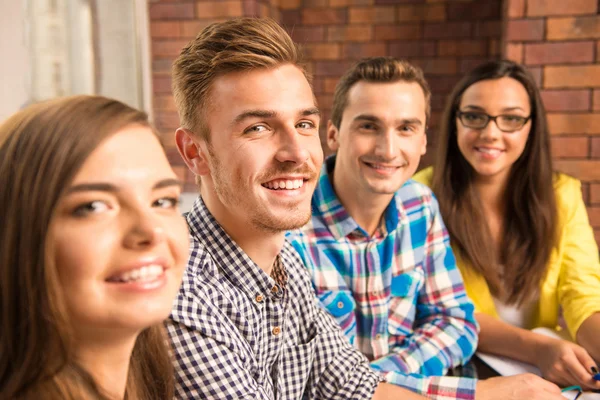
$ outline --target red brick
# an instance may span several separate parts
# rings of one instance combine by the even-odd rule
[[[403,21],[413,22],[420,21],[444,21],[446,18],[446,5],[441,3],[437,4],[409,5],[397,5],[397,21]]]
[[[302,7],[307,8],[317,8],[322,7],[320,8],[328,7],[330,6],[328,0],[306,0],[302,1]]]
[[[379,25],[375,26],[374,38],[377,40],[390,40],[413,39],[419,39],[422,35],[422,28],[421,24],[403,24],[401,25]]]
[[[437,54],[440,56],[483,56],[487,55],[488,43],[486,40],[471,40],[440,40],[438,43],[438,49]]]
[[[217,22],[224,21],[224,19],[210,19],[208,20],[203,20],[185,21],[181,22],[181,29],[182,37],[189,38],[194,38],[203,30],[212,23]]]
[[[177,38],[181,36],[181,23],[178,21],[169,21],[165,22],[161,21],[154,21],[150,23],[150,34],[152,38]]]
[[[302,12],[302,20],[303,24],[308,25],[320,25],[339,24],[343,24],[347,22],[347,14],[346,10],[342,9],[303,9]]]
[[[177,111],[174,99],[175,98],[171,95],[158,95],[153,97],[153,103],[154,109],[158,110]]]
[[[204,0],[196,3],[196,12],[198,17],[203,19],[226,17],[238,17],[244,15],[241,0],[219,1],[208,1]]]
[[[591,140],[591,149],[590,154],[591,158],[600,159],[600,138],[596,137],[592,137]]]
[[[327,28],[327,35],[328,41],[351,42],[366,42],[370,41],[373,37],[373,28],[367,25],[363,26],[331,26]]]
[[[170,75],[168,76],[154,76],[153,79],[153,90],[155,94],[164,93],[171,94],[171,79]]]
[[[582,183],[581,188],[582,196],[583,200],[587,207],[588,206],[590,205],[589,197],[590,199],[590,184],[588,183]]]
[[[557,114],[551,113],[547,115],[549,128],[551,134],[593,134],[595,135],[600,134],[600,114],[584,113]]]
[[[542,90],[541,94],[546,111],[552,112],[555,111],[585,111],[590,109],[590,90]]]
[[[527,7],[527,15],[531,17],[540,16],[565,15],[577,15],[594,14],[597,12],[598,2],[597,0],[571,0],[565,1],[557,0],[559,1],[539,0],[528,0]]]
[[[425,23],[424,34],[424,38],[470,38],[472,35],[472,30],[473,28],[471,22],[446,22],[444,23]]]
[[[171,129],[175,130],[179,125],[179,118],[177,112],[169,111],[157,111],[154,117],[154,121],[156,125],[160,129]]]
[[[302,23],[302,15],[301,10],[295,9],[293,10],[282,10],[280,15],[281,17],[279,21],[282,26],[292,27],[298,25]]]
[[[566,88],[579,87],[583,88],[594,87],[600,87],[600,65],[583,65],[581,66],[548,66],[544,68],[544,86],[547,88],[558,88],[562,87]]]
[[[554,163],[554,169],[573,176],[585,182],[596,181],[600,181],[600,160],[556,160]]]
[[[457,71],[461,74],[465,74],[474,68],[485,62],[489,61],[490,60],[486,57],[466,57],[462,59],[461,58],[459,66],[459,71]]]
[[[375,0],[329,0],[329,6],[332,7],[342,7],[353,6],[371,5],[375,4]]]
[[[502,25],[501,21],[482,21],[476,23],[474,27],[474,37],[481,38],[500,38],[502,31]]]
[[[524,16],[525,10],[525,4],[526,0],[506,0],[507,4],[507,16],[510,18],[521,18]]]
[[[335,88],[339,80],[338,78],[325,78],[324,80],[323,89],[324,93],[329,94],[333,94],[335,90]]]
[[[389,43],[389,55],[394,57],[403,58],[436,56],[436,41],[412,40],[402,40],[400,41],[394,41]]]
[[[334,76],[338,77],[342,75],[349,67],[350,63],[343,61],[317,61],[315,64],[315,75],[326,77],[324,76]]]
[[[596,89],[594,89],[593,92],[593,110],[595,111],[600,110],[600,90]]]
[[[395,10],[393,6],[370,6],[368,7],[351,7],[349,10],[349,23],[390,23],[395,21]]]
[[[455,75],[458,71],[458,64],[456,58],[425,58],[421,59],[416,59],[410,60],[415,64],[422,68],[426,75]]]
[[[458,81],[459,77],[453,76],[428,76],[427,80],[431,88],[434,93],[449,93],[454,87]]]
[[[194,3],[168,4],[159,4],[155,3],[149,5],[149,15],[151,20],[183,19],[194,19]]]
[[[589,142],[588,137],[552,137],[551,142],[552,154],[553,158],[587,158],[589,150]]]
[[[302,4],[302,0],[279,0],[279,5],[282,10],[296,9],[300,7]]]
[[[596,207],[592,206],[591,207],[587,207],[587,211],[590,224],[593,228],[600,228],[600,207]]]
[[[519,43],[508,43],[505,47],[505,55],[504,55],[506,59],[511,60],[517,63],[522,63],[523,61],[523,48],[524,48],[523,44]]]
[[[597,245],[599,245],[600,247],[600,229],[594,229],[595,240],[596,240]]]
[[[542,44],[529,44],[525,45],[525,65],[559,64],[580,63],[593,62],[594,58],[594,42],[590,41],[584,41],[582,42],[544,43]]]
[[[501,55],[501,41],[499,40],[489,40],[489,44],[488,55],[492,57]]]
[[[293,27],[290,34],[293,40],[298,43],[319,42],[325,41],[325,28],[321,26],[320,27],[314,26],[309,27]]]
[[[180,53],[182,48],[188,44],[189,40],[166,40],[162,41],[154,40],[151,44],[152,48],[152,52],[153,56],[163,57],[168,56],[177,57]]]
[[[506,25],[506,40],[511,41],[539,41],[543,39],[544,33],[544,19],[524,19],[522,20],[509,20]]]
[[[152,72],[156,75],[170,75],[171,73],[172,64],[173,60],[171,58],[163,59],[156,59],[156,58],[152,60]]]
[[[308,44],[303,47],[306,55],[310,58],[316,60],[332,60],[339,59],[341,55],[341,45],[336,43],[315,43],[313,44]]]
[[[591,185],[590,183],[589,196],[589,200],[590,204],[600,204],[600,184],[596,183],[592,183]]]
[[[480,20],[485,19],[500,18],[502,13],[502,1],[496,0],[487,0],[483,1],[479,0],[480,1],[458,2],[447,2],[447,16],[448,20]]]
[[[386,44],[383,42],[371,42],[369,43],[346,43],[342,45],[342,54],[344,58],[351,59],[359,59],[365,57],[373,57],[382,56],[386,55]]]
[[[543,74],[542,67],[528,67],[527,69],[533,77],[536,84],[538,88],[542,88],[542,80]]]
[[[323,109],[330,110],[332,106],[333,100],[333,96],[328,94],[319,95],[317,99],[319,107]]]
[[[547,19],[547,36],[548,40],[590,39],[595,39],[600,38],[600,16],[588,16],[584,17],[552,18]]]

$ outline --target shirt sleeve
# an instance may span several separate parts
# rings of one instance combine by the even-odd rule
[[[434,400],[470,400],[474,399],[477,380],[472,378],[462,377],[454,377],[438,376],[428,377],[417,374],[404,374],[392,371],[384,375],[387,382],[406,388],[412,391]]]
[[[562,227],[562,248],[563,254],[560,278],[558,286],[558,297],[563,309],[564,318],[571,336],[575,338],[578,330],[581,325],[590,315],[600,311],[600,265],[598,257],[598,250],[593,231],[590,225],[585,205],[581,193],[580,182],[574,179],[570,179],[564,184],[558,200],[559,215],[564,216],[565,220]]]
[[[248,364],[239,356],[240,352],[235,350],[236,343],[221,335],[217,328],[222,324],[213,313],[204,306],[201,311],[194,299],[180,299],[179,307],[185,308],[187,316],[201,316],[203,320],[196,319],[192,317],[182,323],[169,319],[165,323],[171,341],[174,358],[176,384],[175,391],[175,399],[229,399],[270,400],[269,396],[250,374],[247,368]]]
[[[440,215],[436,199],[432,197],[430,221],[424,245],[424,283],[417,298],[415,322],[412,333],[403,338],[393,347],[388,355],[373,361],[372,365],[375,369],[385,372],[397,371],[387,379],[403,386],[417,388],[425,395],[434,396],[438,393],[449,393],[464,392],[474,396],[474,383],[471,379],[441,378],[449,369],[465,364],[473,355],[477,346],[477,334],[478,328],[474,315],[474,306],[466,295],[462,279],[449,243],[449,237]],[[434,377],[438,378],[424,378],[423,376]],[[440,399],[446,398],[438,395]]]

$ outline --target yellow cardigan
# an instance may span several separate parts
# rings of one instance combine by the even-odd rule
[[[576,333],[583,322],[593,314],[600,311],[600,265],[597,246],[592,228],[589,223],[586,208],[582,197],[580,180],[558,173],[555,177],[554,185],[557,203],[559,239],[550,256],[548,273],[541,285],[540,297],[534,321],[535,327],[557,328],[560,308],[572,339],[576,337]],[[468,267],[459,254],[455,254],[458,266],[463,276],[467,294],[473,300],[477,312],[481,312],[499,318],[487,284],[483,276]],[[431,187],[433,168],[429,167],[416,174],[413,179]]]

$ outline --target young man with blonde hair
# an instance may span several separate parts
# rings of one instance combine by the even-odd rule
[[[443,376],[468,362],[477,347],[477,328],[473,313],[474,307],[466,295],[435,197],[429,189],[411,179],[426,148],[426,129],[430,114],[430,90],[421,70],[408,63],[387,56],[361,60],[342,76],[335,90],[332,114],[327,130],[327,143],[336,154],[325,160],[312,201],[312,220],[300,230],[292,231],[288,237],[306,265],[321,304],[338,322],[351,342],[368,357],[373,368],[383,373],[388,381],[434,399],[548,399],[561,394],[557,387],[536,377],[496,378],[479,382],[474,379]]]
[[[173,67],[173,89],[182,124],[175,134],[177,147],[187,166],[200,180],[200,195],[187,217],[191,235],[190,258],[180,291],[167,325],[174,351],[178,398],[243,399],[423,399],[417,395],[399,387],[382,382],[381,375],[372,370],[364,356],[350,345],[333,319],[319,307],[302,262],[284,236],[286,230],[302,227],[310,218],[310,201],[323,158],[318,132],[319,112],[296,47],[284,30],[271,20],[245,18],[210,25],[182,50]]]

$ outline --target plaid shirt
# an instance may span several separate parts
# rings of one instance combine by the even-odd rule
[[[176,399],[279,399],[370,399],[382,377],[371,369],[365,357],[348,343],[336,322],[319,307],[307,273],[294,249],[286,242],[275,263],[272,277],[264,273],[226,233],[206,208],[202,199],[198,198],[187,218],[191,234],[191,252],[187,268],[170,318],[166,323],[175,354],[176,384]]]
[[[347,336],[372,362],[372,367],[386,373],[386,380],[435,399],[474,399],[475,379],[444,377],[451,368],[467,363],[475,351],[477,340],[477,326],[474,317],[474,308],[467,296],[449,244],[449,239],[432,192],[425,186],[409,180],[395,195],[386,210],[380,227],[372,237],[360,227],[345,210],[334,193],[328,174],[334,169],[335,157],[329,157],[323,165],[318,186],[312,200],[313,218],[303,229],[288,233],[288,238],[301,256],[311,275],[317,295],[323,307],[335,317]]]

